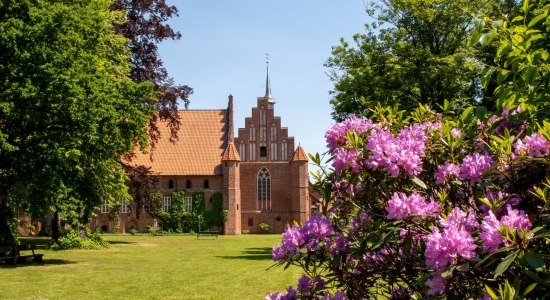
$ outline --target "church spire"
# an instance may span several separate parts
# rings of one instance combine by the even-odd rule
[[[271,93],[271,90],[269,76],[269,54],[266,53],[266,93],[264,97],[268,98],[269,100],[268,102],[271,104],[275,104],[274,98]]]

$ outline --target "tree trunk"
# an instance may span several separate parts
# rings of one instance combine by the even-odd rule
[[[52,238],[52,242],[54,243],[58,243],[60,235],[60,231],[59,216],[57,210],[54,214],[54,216],[51,222]]]

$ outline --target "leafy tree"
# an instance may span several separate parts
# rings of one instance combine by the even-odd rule
[[[125,175],[118,159],[132,150],[136,143],[145,146],[147,142],[147,123],[154,114],[154,101],[151,84],[134,82],[130,73],[130,52],[127,39],[115,33],[114,26],[124,23],[124,13],[110,10],[112,2],[108,0],[70,1],[5,0],[0,3],[0,199],[3,205],[20,206],[33,217],[44,217],[48,211],[54,211],[62,221],[73,225],[87,222],[103,198],[113,203],[128,197]]]
[[[116,11],[124,11],[127,15],[127,22],[116,24],[116,31],[130,40],[130,46],[132,53],[131,61],[132,65],[131,76],[135,82],[151,82],[157,94],[154,99],[143,98],[145,104],[154,107],[159,113],[149,120],[149,132],[152,144],[160,138],[157,124],[159,120],[168,120],[172,130],[172,137],[176,137],[179,126],[178,115],[178,98],[187,107],[189,103],[188,96],[192,93],[192,89],[185,85],[175,85],[172,78],[170,78],[159,56],[157,44],[167,39],[181,39],[181,34],[173,30],[166,22],[171,18],[178,15],[177,7],[168,5],[165,0],[115,0],[111,8]]]
[[[117,11],[124,11],[127,15],[127,22],[114,25],[116,31],[129,39],[130,43],[132,68],[131,77],[136,83],[151,82],[156,93],[154,98],[143,98],[143,104],[154,108],[157,112],[148,122],[149,143],[153,148],[160,137],[158,122],[166,119],[171,129],[171,138],[176,138],[179,125],[178,112],[178,99],[182,101],[185,107],[189,104],[188,96],[194,91],[188,86],[175,84],[168,74],[159,55],[157,44],[167,39],[179,39],[182,34],[173,30],[166,22],[171,18],[178,15],[177,7],[168,5],[165,0],[115,0],[110,9]],[[149,207],[153,204],[148,196],[157,189],[158,181],[153,172],[142,166],[136,166],[128,162],[132,160],[130,155],[122,162],[126,173],[129,177],[128,185],[133,199],[133,207],[140,208],[145,205]],[[136,218],[140,217],[139,209],[136,209]]]
[[[336,83],[332,93],[333,119],[342,120],[353,114],[365,116],[370,114],[368,110],[380,102],[383,106],[398,104],[409,111],[420,103],[435,105],[442,104],[446,100],[458,100],[463,104],[472,104],[478,101],[484,102],[490,101],[479,88],[478,80],[480,72],[477,61],[470,54],[466,46],[466,41],[470,33],[472,16],[470,12],[481,9],[489,1],[445,0],[413,1],[396,0],[384,0],[371,4],[367,10],[368,15],[377,21],[366,25],[366,33],[354,35],[355,48],[342,39],[340,46],[333,47],[332,56],[325,64],[330,70],[329,77]]]
[[[497,105],[502,108],[514,108],[519,105],[530,114],[530,118],[538,120],[547,120],[550,116],[549,110],[550,106],[550,65],[549,60],[550,30],[550,20],[549,16],[550,4],[545,0],[540,1],[524,1],[521,13],[494,20],[486,15],[476,20],[476,26],[469,43],[483,46],[493,44],[497,45],[495,59],[486,63],[482,80],[483,86],[486,87],[493,83],[498,85],[494,91],[497,99]]]

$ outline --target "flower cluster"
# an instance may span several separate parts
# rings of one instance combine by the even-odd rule
[[[314,215],[302,226],[290,226],[283,234],[282,244],[278,247],[273,247],[272,251],[273,261],[282,261],[290,258],[294,256],[299,256],[301,248],[305,248],[309,251],[317,251],[321,250],[321,244],[331,243],[331,237],[334,233],[334,230],[329,218],[318,215]]]
[[[519,138],[514,145],[515,149],[515,154],[519,156],[522,154],[525,154],[529,156],[536,157],[548,156],[550,152],[550,142],[543,137],[540,133],[535,133],[530,136],[526,136],[523,141]]]
[[[402,220],[410,216],[417,216],[423,218],[431,215],[435,212],[440,210],[440,206],[435,201],[427,202],[421,195],[414,191],[409,197],[405,193],[399,192],[395,192],[388,202],[388,204],[385,209],[388,213],[387,218],[390,219]]]
[[[422,170],[422,160],[425,156],[426,144],[428,140],[428,134],[435,130],[441,130],[441,124],[427,122],[420,124],[414,124],[403,128],[396,137],[386,128],[377,127],[372,130],[367,140],[366,150],[370,151],[370,155],[365,162],[367,168],[371,170],[376,170],[383,167],[391,176],[399,176],[401,169],[410,175],[418,175]]]
[[[437,170],[435,173],[436,184],[443,184],[449,179],[455,178],[459,176],[460,170],[459,166],[448,161],[444,161],[446,162],[442,165],[438,166]]]
[[[447,219],[440,219],[439,225],[443,227],[443,232],[437,227],[433,227],[432,233],[424,237],[426,244],[425,256],[426,258],[426,265],[434,270],[434,277],[426,283],[430,288],[428,294],[442,294],[445,290],[444,279],[442,275],[443,271],[450,265],[457,265],[461,258],[468,260],[476,257],[476,245],[474,240],[470,231],[478,227],[472,211],[468,214],[455,207]]]
[[[328,149],[332,151],[336,149],[349,144],[346,138],[348,132],[354,132],[358,134],[363,133],[370,129],[373,125],[373,121],[359,118],[354,115],[348,119],[340,123],[334,125],[328,129],[325,135],[326,140]]]
[[[462,164],[460,167],[459,179],[464,180],[469,180],[471,186],[481,182],[481,175],[496,163],[494,160],[489,154],[485,154],[473,153],[475,154],[465,156]]]
[[[506,206],[507,211],[507,215],[503,216],[499,221],[492,211],[490,211],[481,224],[482,230],[480,237],[483,242],[483,248],[490,253],[492,253],[498,250],[501,244],[510,245],[501,232],[501,230],[509,230],[513,234],[519,230],[525,231],[530,229],[532,225],[526,214],[522,211],[514,209],[509,205]]]

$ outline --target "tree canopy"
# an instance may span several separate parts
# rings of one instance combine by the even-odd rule
[[[87,221],[96,207],[104,200],[113,201],[128,197],[126,178],[118,159],[132,150],[135,144],[147,145],[147,123],[154,114],[156,100],[151,83],[137,83],[131,76],[130,52],[127,39],[115,32],[114,26],[125,23],[124,13],[111,9],[111,0],[84,0],[61,1],[31,0],[7,0],[0,3],[0,201],[22,207],[33,216],[42,217],[49,210],[59,212],[61,218],[70,224]]]
[[[482,90],[479,83],[481,71],[478,58],[474,57],[466,44],[472,27],[473,12],[483,9],[490,12],[498,10],[494,7],[510,9],[515,3],[498,3],[498,1],[436,0],[423,1],[383,0],[372,4],[367,10],[367,14],[376,21],[366,25],[366,33],[354,35],[355,47],[343,40],[339,46],[333,47],[332,55],[325,64],[330,69],[329,76],[335,84],[332,93],[333,119],[342,120],[353,114],[365,116],[369,114],[369,109],[374,107],[378,102],[382,105],[398,105],[402,108],[409,110],[420,103],[429,104],[434,106],[443,104],[445,100],[456,100],[463,104],[472,104],[479,103],[492,105],[492,92],[486,92]],[[488,46],[478,50],[479,54],[493,57],[494,49]]]

